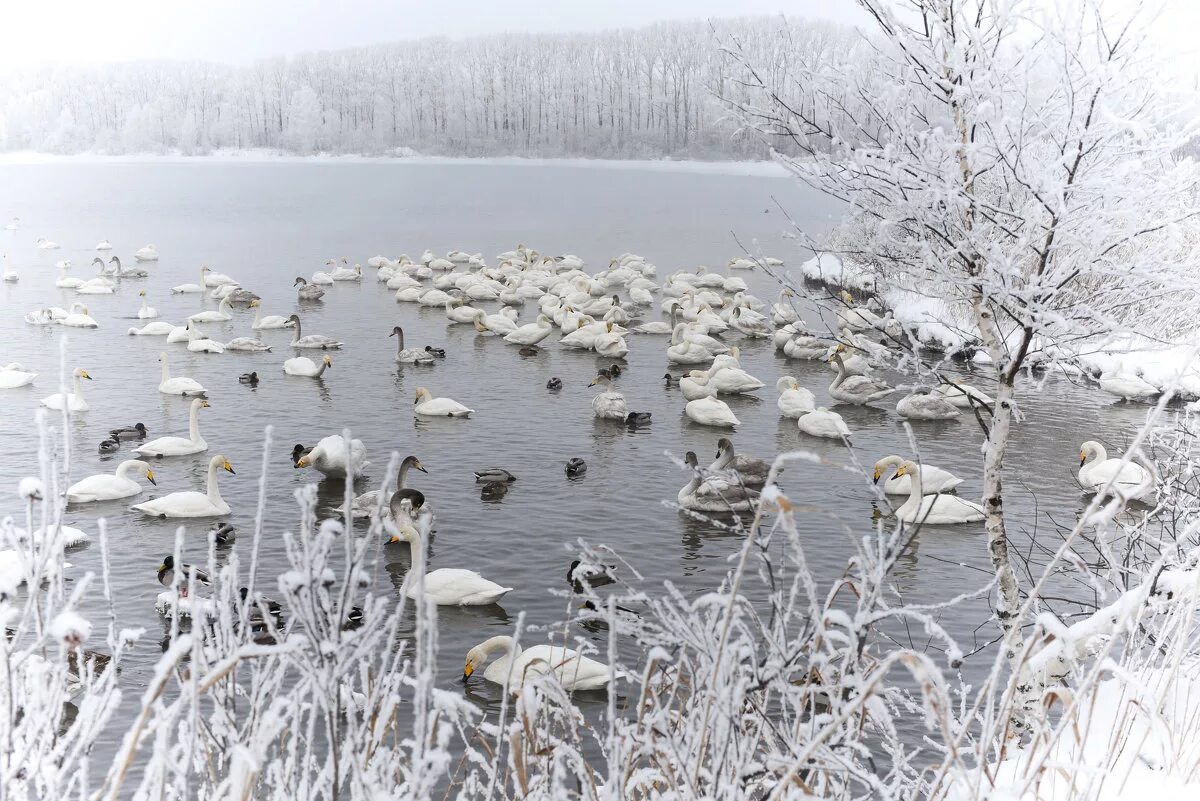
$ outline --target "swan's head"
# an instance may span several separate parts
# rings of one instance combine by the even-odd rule
[[[139,297],[145,297],[147,292],[143,289],[138,292]]]
[[[202,265],[201,269],[202,273],[202,274],[207,273],[212,271],[211,268],[206,265]]]
[[[873,481],[878,483],[886,471],[888,467],[895,466],[902,466],[904,461],[901,457],[894,455],[890,455],[879,460],[874,464]]]
[[[402,467],[407,466],[422,472],[428,473],[427,469],[424,468],[419,458],[414,455],[410,455],[403,460]]]
[[[214,457],[214,462],[217,463],[220,468],[231,474],[236,474],[234,469],[228,459],[223,456]]]
[[[607,321],[606,325],[607,333],[611,333],[613,329],[613,322],[611,321]]]
[[[77,378],[81,378],[89,380],[93,380],[91,377],[85,369],[81,368],[75,368],[73,375]]]
[[[210,408],[210,403],[206,400],[202,399],[198,399],[192,403],[197,408]]]
[[[919,475],[919,468],[917,464],[911,461],[904,461],[897,469],[895,475],[898,478],[907,475]]]
[[[332,367],[332,360],[329,355],[325,355],[322,360],[323,364],[327,367]]]
[[[297,314],[293,314],[289,316],[288,321],[298,324],[300,323],[300,319]]]
[[[140,462],[140,466],[144,471],[145,478],[152,484],[156,486],[156,482],[152,468],[146,462]]]
[[[732,453],[734,449],[734,445],[730,439],[723,437],[718,440],[716,458],[719,459],[728,453]]]
[[[699,464],[697,455],[692,451],[688,451],[685,455],[684,464],[694,469],[698,469]]]
[[[415,392],[414,404],[420,403],[423,401],[431,400],[432,398],[430,391],[424,387],[418,387]]]
[[[253,299],[248,305],[249,308],[258,308],[261,304],[259,299]]]
[[[403,336],[403,329],[399,326],[395,326],[392,330],[389,336]]]
[[[1102,453],[1106,453],[1102,445],[1095,441],[1086,441],[1081,446],[1079,455],[1081,468],[1090,458],[1098,456]]]
[[[302,277],[297,277],[294,282],[293,287],[301,287],[307,285],[307,280]]]

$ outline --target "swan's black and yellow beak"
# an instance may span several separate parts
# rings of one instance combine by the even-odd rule
[[[426,468],[425,469],[419,460],[412,466],[422,472],[426,473],[430,472]]]
[[[231,464],[226,460],[223,465],[223,469],[232,474],[236,474]]]
[[[398,536],[393,535],[387,540],[388,544],[396,544],[402,541]]]
[[[877,484],[880,480],[882,475],[880,469],[875,469],[873,475],[873,482]]]
[[[472,663],[468,662],[464,666],[462,682],[466,683],[474,671],[474,667]]]
[[[153,472],[152,470],[147,470],[146,477],[151,484],[156,485],[156,483]]]

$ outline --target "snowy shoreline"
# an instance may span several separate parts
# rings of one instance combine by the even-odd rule
[[[0,166],[24,166],[66,164],[307,164],[315,165],[366,164],[455,166],[482,165],[533,167],[551,166],[593,169],[624,169],[771,177],[785,177],[789,174],[781,165],[770,161],[712,161],[656,159],[531,158],[515,156],[475,157],[426,156],[417,154],[403,155],[320,154],[304,156],[266,149],[222,150],[203,154],[187,155],[180,153],[149,153],[114,155],[97,153],[59,154],[25,150],[0,153]]]

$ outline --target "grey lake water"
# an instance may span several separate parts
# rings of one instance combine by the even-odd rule
[[[157,493],[202,488],[208,459],[223,452],[238,472],[220,478],[240,532],[253,530],[265,425],[274,426],[260,586],[286,567],[281,533],[298,525],[293,491],[321,474],[293,468],[287,451],[348,427],[365,442],[372,465],[357,491],[378,487],[392,451],[418,455],[430,473],[409,476],[437,509],[437,530],[429,567],[468,567],[514,589],[497,609],[441,610],[441,681],[457,688],[464,652],[489,636],[510,632],[519,611],[532,626],[552,625],[564,615],[565,574],[577,539],[611,547],[639,568],[651,588],[668,579],[690,595],[715,590],[742,540],[667,507],[687,478],[666,456],[694,449],[706,465],[725,432],[689,422],[678,390],[663,387],[667,338],[629,335],[628,372],[618,381],[631,409],[653,412],[652,425],[635,431],[593,419],[588,383],[605,359],[545,342],[541,355],[520,358],[516,347],[447,321],[442,309],[397,302],[366,265],[369,256],[459,249],[493,256],[521,242],[548,254],[576,253],[593,273],[627,250],[658,264],[658,281],[677,268],[720,268],[746,244],[795,266],[808,257],[784,236],[789,216],[811,232],[828,228],[838,208],[787,178],[727,172],[487,163],[68,163],[0,167],[0,221],[19,215],[21,229],[0,234],[21,281],[0,286],[0,362],[18,361],[40,373],[33,387],[0,392],[0,514],[18,514],[17,480],[37,472],[34,416],[40,398],[58,391],[59,343],[67,338],[68,363],[91,372],[83,390],[92,410],[71,420],[72,480],[114,468],[131,450],[102,458],[96,447],[111,427],[144,422],[153,436],[186,434],[189,400],[158,393],[158,351],[168,350],[173,374],[194,377],[208,388],[211,407],[200,414],[209,452],[156,463]],[[787,362],[768,340],[741,340],[743,367],[768,385],[757,393],[727,399],[742,423],[733,437],[740,452],[766,457],[787,449],[810,448],[828,464],[795,463],[783,475],[781,486],[803,510],[798,516],[810,563],[823,581],[834,581],[881,509],[867,481],[837,468],[851,458],[841,443],[807,438],[777,412],[774,382],[792,373],[827,406],[831,371],[821,362]],[[1073,479],[1080,442],[1094,438],[1117,445],[1144,419],[1145,407],[1118,405],[1093,389],[1052,377],[1038,393],[1027,393],[1009,459],[1009,508],[1026,537],[1072,522],[1085,503]],[[174,322],[217,303],[200,295],[170,295],[169,286],[196,281],[201,263],[233,276],[261,296],[265,314],[302,314],[305,332],[331,335],[346,343],[321,381],[283,375],[291,330],[260,332],[276,348],[270,353],[192,354],[157,337],[129,337],[143,287],[163,320]],[[95,534],[97,516],[109,519],[114,609],[121,627],[145,626],[151,634],[124,667],[120,682],[139,695],[159,654],[156,567],[173,546],[177,523],[144,517],[119,502],[69,508],[67,521]],[[925,528],[894,578],[905,598],[934,602],[977,589],[988,579],[982,525]],[[83,297],[54,287],[54,261],[70,258],[83,278],[102,238],[128,266],[137,248],[152,241],[162,254],[147,280],[124,280],[115,295]],[[924,460],[964,476],[963,497],[978,497],[981,435],[975,422],[965,419],[915,425]],[[909,449],[893,402],[841,408],[862,463]],[[298,306],[291,282],[342,256],[364,265],[364,281],[329,286],[323,303]],[[26,326],[21,315],[40,305],[68,306],[79,299],[101,324],[97,330]],[[942,621],[966,650],[994,635],[984,598]],[[418,385],[476,409],[469,419],[416,420],[411,407]],[[432,368],[394,365],[394,325],[403,325],[410,346],[435,345],[448,354]],[[471,471],[496,464],[519,476],[502,500],[483,500]],[[249,334],[253,311],[235,309],[233,321],[200,327],[221,341]],[[204,561],[208,520],[186,522],[185,559]],[[395,592],[409,562],[404,554],[380,573],[378,591]],[[101,564],[95,543],[69,555],[75,577]],[[778,292],[768,276],[737,271],[765,301]],[[319,495],[325,507],[341,501],[341,482],[324,482]],[[563,464],[575,456],[587,461],[586,476],[568,481]],[[102,622],[108,609],[96,592],[85,610]],[[494,703],[500,691],[476,681],[471,691]],[[241,385],[237,376],[255,369],[263,379],[256,389]],[[61,250],[36,250],[39,235],[61,243]],[[550,376],[562,377],[562,392],[545,390]],[[538,313],[532,302],[522,312],[522,324]],[[644,319],[661,319],[656,305]]]

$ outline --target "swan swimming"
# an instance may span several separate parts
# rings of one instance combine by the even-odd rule
[[[37,374],[32,372],[26,371],[22,365],[14,362],[0,368],[0,389],[13,389],[31,384],[36,379]]]
[[[1109,458],[1106,450],[1103,445],[1095,441],[1087,441],[1082,444],[1080,452],[1080,468],[1078,472],[1078,480],[1087,492],[1098,492],[1107,487],[1109,494],[1131,500],[1141,500],[1152,494],[1155,488],[1155,479],[1153,473],[1142,465],[1131,460],[1123,464],[1121,458]]]
[[[698,424],[717,427],[735,427],[741,423],[726,403],[714,397],[705,397],[688,402],[685,407],[685,415]]]
[[[201,437],[198,422],[198,414],[200,409],[210,407],[208,401],[202,398],[197,398],[191,401],[189,409],[189,438],[174,436],[160,437],[142,444],[135,448],[134,453],[140,457],[153,457],[160,458],[168,456],[178,456],[189,455],[206,451],[208,447],[206,441]]]
[[[917,523],[933,525],[948,525],[980,521],[986,517],[982,505],[952,495],[942,494],[924,495],[920,467],[910,460],[904,462],[896,471],[896,477],[911,476],[911,484],[909,498],[895,512],[896,517],[902,521],[910,524]]]
[[[920,464],[919,471],[923,494],[935,494],[953,491],[964,480],[941,468],[927,464]],[[910,495],[912,487],[912,474],[898,475],[883,480],[882,488],[885,494],[894,495]],[[874,465],[873,481],[878,484],[888,473],[891,467],[900,468],[907,460],[895,455],[890,455],[877,461]]]
[[[43,398],[40,402],[42,406],[55,410],[63,410],[65,405],[68,412],[84,412],[89,410],[90,406],[82,395],[80,379],[93,380],[87,371],[81,368],[76,368],[73,372],[73,393],[59,393]]]
[[[287,375],[321,378],[326,369],[332,367],[332,358],[325,354],[319,366],[307,357],[294,357],[284,361],[282,368]]]
[[[229,461],[222,455],[217,455],[211,458],[208,469],[206,492],[190,491],[177,492],[130,507],[147,515],[165,518],[190,518],[229,515],[231,510],[220,494],[217,477],[218,471],[222,469],[231,474],[235,472]]]
[[[394,360],[400,364],[432,365],[434,361],[433,354],[424,350],[412,349],[405,349],[404,344],[404,332],[400,326],[395,326],[389,336],[397,336],[397,352]]]
[[[66,498],[69,503],[82,503],[104,501],[130,497],[141,493],[144,489],[138,482],[129,477],[130,472],[143,476],[152,484],[156,483],[153,471],[146,462],[139,460],[125,460],[119,465],[114,474],[99,474],[90,476],[70,486],[66,492]]]
[[[447,398],[433,398],[429,390],[424,387],[418,387],[415,391],[414,410],[417,415],[423,416],[446,417],[467,417],[475,411],[454,400]]]
[[[696,511],[721,513],[726,512],[748,511],[752,509],[758,500],[758,493],[740,483],[715,476],[703,476],[699,468],[698,458],[692,450],[685,453],[685,464],[692,469],[692,475],[688,483],[677,493],[677,502],[682,508]]]
[[[279,315],[271,315],[263,316],[262,311],[261,303],[258,299],[250,301],[249,307],[256,309],[255,317],[251,326],[252,330],[279,329],[289,327],[293,327],[295,324],[290,318]]]
[[[358,478],[370,463],[366,459],[366,449],[361,439],[352,439],[349,443],[349,455],[347,455],[347,441],[340,435],[331,435],[323,438],[306,454],[295,463],[296,468],[312,467],[328,477]]]
[[[301,349],[339,349],[343,346],[341,342],[322,335],[303,335],[300,318],[295,313],[288,318],[295,328],[295,334],[290,347]]]
[[[161,376],[158,388],[161,393],[170,395],[191,396],[205,395],[206,389],[196,381],[188,377],[171,377],[169,368],[167,352],[160,352],[159,359],[161,366]]]

